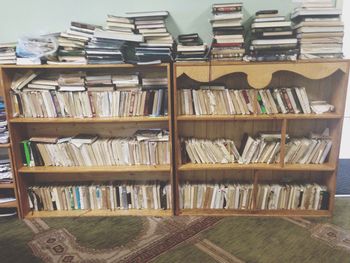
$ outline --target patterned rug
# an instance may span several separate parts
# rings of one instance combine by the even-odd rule
[[[35,256],[41,259],[45,262],[60,263],[95,263],[120,262],[124,263],[128,262],[132,263],[151,262],[161,255],[172,250],[181,245],[193,245],[198,249],[209,256],[213,262],[230,263],[228,262],[241,263],[245,261],[232,254],[205,238],[201,233],[214,227],[223,218],[215,217],[172,217],[164,218],[146,217],[142,219],[142,230],[138,236],[126,244],[108,249],[97,249],[87,248],[78,244],[75,237],[64,228],[56,229],[51,228],[41,219],[24,220],[26,224],[35,234],[34,238],[29,243],[30,248]],[[312,222],[302,218],[284,218],[289,222],[300,227],[308,230],[311,238],[320,240],[329,246],[350,252],[350,232],[332,224]]]

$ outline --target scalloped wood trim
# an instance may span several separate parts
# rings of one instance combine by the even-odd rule
[[[348,69],[348,62],[324,63],[287,63],[265,64],[252,64],[218,65],[178,66],[176,69],[177,77],[184,74],[197,81],[203,82],[207,82],[210,80],[215,80],[225,75],[237,72],[241,72],[246,74],[249,85],[257,89],[262,89],[269,85],[275,72],[282,71],[288,71],[296,73],[310,79],[322,79],[331,75],[340,69],[344,73],[346,73]]]

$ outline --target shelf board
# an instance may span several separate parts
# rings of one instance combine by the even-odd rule
[[[348,59],[309,59],[301,60],[299,59],[295,61],[273,61],[257,62],[235,61],[219,61],[213,60],[209,62],[201,61],[195,62],[197,61],[189,62],[175,62],[174,65],[179,66],[190,66],[188,67],[197,66],[201,66],[232,65],[258,65],[285,64],[300,64],[321,63],[333,63],[346,62],[350,62],[350,60]]]
[[[212,170],[270,170],[293,171],[334,171],[336,166],[328,164],[287,164],[283,167],[279,164],[267,164],[263,163],[245,164],[232,163],[226,164],[196,164],[188,163],[179,166],[178,169],[180,171],[189,171]]]
[[[15,184],[13,183],[0,183],[0,189],[11,189],[15,188]]]
[[[0,203],[0,208],[17,208],[17,201],[10,201],[12,202]]]
[[[135,165],[133,166],[100,166],[82,167],[76,166],[78,167],[64,167],[48,166],[26,167],[22,167],[17,171],[20,173],[37,173],[35,174],[42,173],[57,173],[55,174],[62,173],[114,173],[137,172],[170,172],[170,165]]]
[[[146,209],[142,210],[131,209],[127,210],[117,210],[113,211],[107,210],[82,210],[60,211],[44,211],[30,212],[25,216],[26,218],[45,217],[91,217],[95,216],[95,217],[99,216],[103,217],[110,216],[172,216],[172,210],[164,210]]]
[[[180,209],[179,215],[194,216],[251,216],[257,216],[262,217],[260,216],[279,217],[286,216],[291,217],[295,216],[300,217],[300,216],[307,217],[330,217],[332,213],[328,210],[241,210],[219,209]]]
[[[4,69],[56,69],[69,68],[76,69],[92,69],[111,68],[138,68],[143,67],[147,68],[158,67],[164,67],[170,64],[165,63],[148,65],[140,65],[128,64],[123,64],[72,64],[53,64],[31,65],[2,65],[0,66]]]
[[[272,114],[266,115],[268,114],[240,115],[181,115],[177,117],[177,121],[230,121],[234,120],[238,121],[251,120],[279,120],[288,119],[292,120],[296,119],[301,120],[306,120],[329,119],[340,119],[344,116],[340,114],[330,113],[326,113],[324,114]]]
[[[6,143],[4,144],[0,144],[0,148],[7,148],[11,147],[11,144],[10,143]]]
[[[120,123],[133,122],[131,123],[140,122],[164,122],[169,121],[169,117],[167,116],[155,117],[147,117],[143,116],[141,117],[121,117],[99,118],[45,118],[13,118],[8,121],[11,123],[17,123],[21,124],[32,123],[40,123],[38,124],[47,123]]]

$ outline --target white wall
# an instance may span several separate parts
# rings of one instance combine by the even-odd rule
[[[348,87],[347,100],[345,116],[343,128],[343,132],[340,153],[340,158],[345,159],[350,159],[350,103],[350,84]],[[340,8],[342,4],[343,6],[343,15],[342,17],[344,22],[345,28],[345,32],[343,48],[344,54],[346,58],[350,58],[350,2],[349,0],[345,0],[341,1],[338,0],[337,3]]]

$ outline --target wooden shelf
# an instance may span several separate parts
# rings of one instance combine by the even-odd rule
[[[17,208],[17,201],[10,201],[12,202],[0,203],[0,208]]]
[[[260,216],[279,217],[283,216],[294,217],[292,216],[301,217],[299,216],[308,217],[330,217],[332,213],[328,210],[240,210],[218,209],[180,209],[180,215],[193,216],[251,216]]]
[[[96,69],[123,68],[138,68],[145,67],[143,68],[165,67],[169,65],[170,64],[164,63],[160,63],[162,64],[145,65],[123,64],[97,64],[99,65],[93,64],[54,64],[32,65],[2,65],[0,66],[4,69],[66,69],[64,68],[71,69]]]
[[[0,183],[0,189],[11,189],[15,188],[15,184],[13,183]]]
[[[255,115],[257,114],[251,115],[191,115],[179,115],[177,118],[178,121],[235,121],[243,120],[241,121],[250,120],[281,120],[285,119],[296,120],[307,120],[330,119],[340,119],[344,116],[340,114],[330,113],[326,113],[324,114],[271,114],[269,115],[265,114]]]
[[[17,171],[20,173],[24,173],[29,174],[34,173],[38,174],[39,173],[116,173],[139,172],[170,172],[170,165],[136,165],[132,166],[102,166],[80,167],[64,167],[48,166],[26,167],[22,167]]]
[[[31,212],[24,217],[28,218],[43,217],[95,217],[99,216],[103,217],[108,216],[169,216],[173,215],[172,210],[164,210],[146,209],[142,210],[131,209],[127,210],[117,210],[113,211],[107,210],[82,210],[60,211],[45,211]]]
[[[169,117],[168,116],[156,117],[148,117],[142,116],[144,117],[122,117],[100,118],[14,118],[9,120],[10,123],[26,124],[27,123],[37,123],[41,124],[46,123],[120,123],[133,122],[131,123],[140,122],[165,122],[169,121]]]
[[[9,143],[5,143],[7,144],[0,144],[0,148],[7,148],[11,147],[11,144]]]
[[[291,171],[335,171],[335,166],[327,164],[287,164],[283,167],[279,164],[267,164],[263,163],[251,164],[240,164],[236,163],[222,164],[195,164],[189,163],[178,166],[178,171],[190,171],[213,170],[268,170]]]

